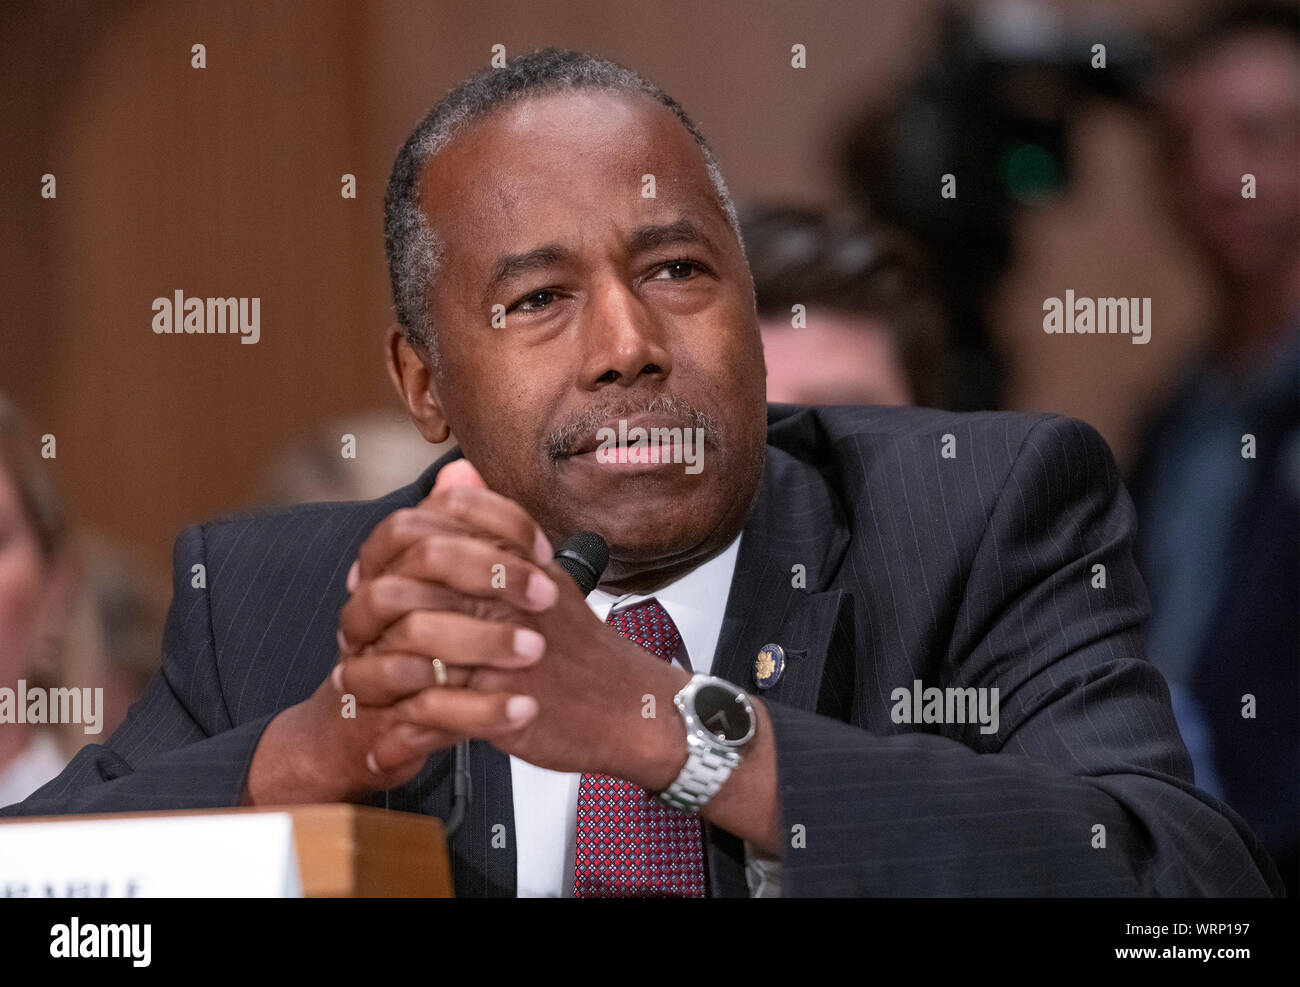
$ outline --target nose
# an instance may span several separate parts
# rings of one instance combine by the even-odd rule
[[[621,279],[611,278],[594,292],[584,318],[583,336],[585,352],[581,378],[585,387],[594,390],[613,384],[633,386],[643,378],[666,379],[672,368],[672,358],[667,344],[666,331],[661,321]]]

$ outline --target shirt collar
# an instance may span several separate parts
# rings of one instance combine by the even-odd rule
[[[615,596],[597,588],[587,598],[588,607],[604,622],[612,610],[621,609],[655,598],[677,625],[687,656],[677,656],[685,669],[698,673],[710,673],[737,560],[741,535],[737,535],[725,550],[671,583],[650,594],[626,594]]]

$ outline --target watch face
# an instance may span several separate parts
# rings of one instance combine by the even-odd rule
[[[705,684],[699,688],[694,697],[695,715],[702,726],[723,741],[735,744],[746,739],[752,728],[752,719],[745,705],[745,697],[732,689],[712,684]]]

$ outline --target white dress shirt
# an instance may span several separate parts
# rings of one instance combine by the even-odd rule
[[[510,757],[517,852],[517,894],[521,897],[567,897],[573,894],[577,800],[581,774],[544,770],[514,756]],[[737,559],[740,535],[723,552],[652,594],[628,594],[616,597],[596,588],[586,600],[593,613],[603,621],[613,611],[654,599],[667,611],[679,631],[683,644],[673,662],[688,672],[710,674]],[[779,863],[756,859],[746,841],[747,876],[753,896],[776,896],[779,890]]]

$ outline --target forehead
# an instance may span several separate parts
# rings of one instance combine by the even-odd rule
[[[649,97],[582,91],[535,97],[500,109],[471,124],[426,165],[420,183],[422,209],[443,240],[448,268],[485,265],[501,252],[526,250],[552,240],[577,246],[594,235],[686,214],[704,224],[725,223],[701,151],[674,113]],[[654,175],[655,198],[644,198],[645,175]]]

